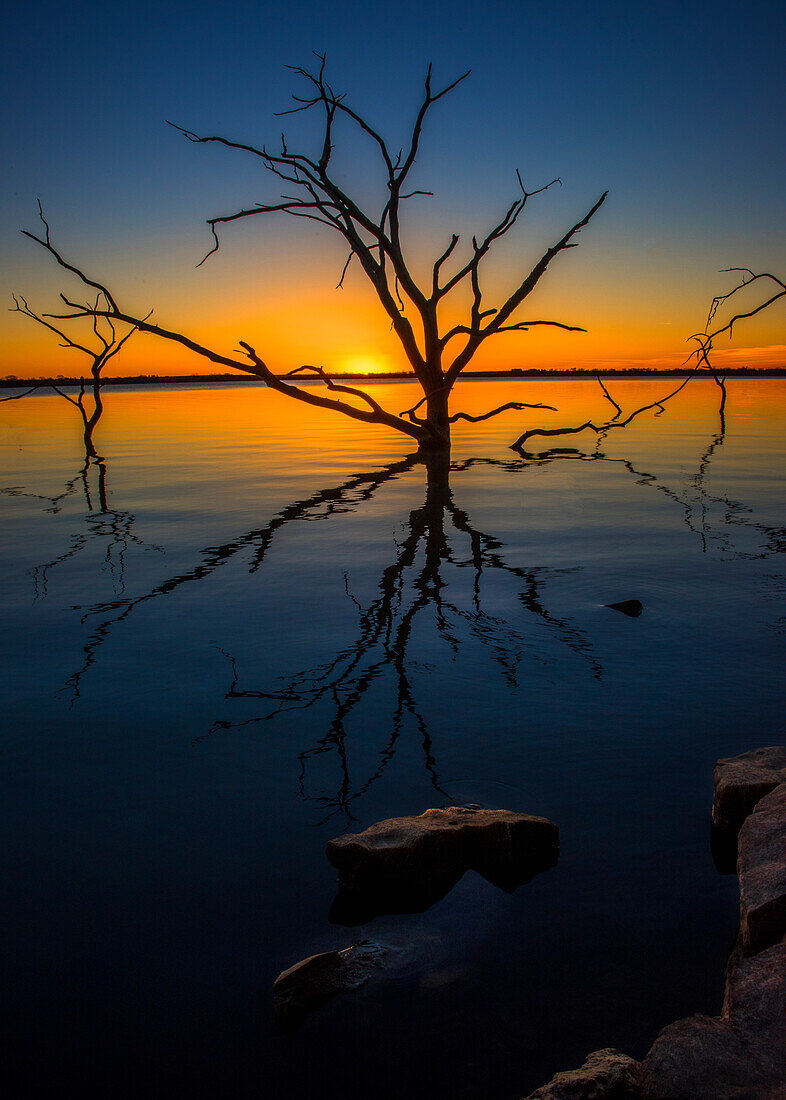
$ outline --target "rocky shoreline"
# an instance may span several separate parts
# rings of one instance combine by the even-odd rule
[[[714,772],[713,849],[725,860],[734,852],[740,889],[740,928],[727,965],[724,1002],[719,1016],[694,1015],[663,1028],[642,1062],[610,1047],[590,1053],[581,1068],[561,1072],[525,1100],[786,1100],[786,747],[776,746],[717,761]],[[556,864],[559,852],[559,829],[550,821],[524,814],[470,806],[428,810],[422,815],[387,820],[328,842],[326,855],[338,872],[339,891],[330,916],[336,924],[361,924],[382,913],[423,911],[449,891],[469,868],[476,871],[497,887],[510,892]],[[307,958],[278,975],[273,988],[274,1013],[283,1031],[299,1027],[308,1015],[338,994],[356,989],[397,956],[391,946],[367,941]]]
[[[786,1100],[786,857],[786,746],[764,748],[717,762],[714,775],[713,826],[730,841],[737,837],[737,872],[740,884],[740,931],[727,965],[724,1003],[719,1017],[695,1015],[664,1027],[641,1063],[612,1048],[591,1053],[581,1068],[559,1073],[548,1083],[529,1095],[525,1100]]]

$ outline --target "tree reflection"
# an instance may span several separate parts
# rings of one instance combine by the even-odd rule
[[[436,728],[428,712],[441,689],[440,671],[427,665],[431,641],[456,662],[472,650],[484,654],[508,691],[514,691],[535,668],[538,682],[549,679],[548,663],[561,653],[574,671],[600,681],[604,670],[587,632],[574,617],[556,613],[551,589],[569,569],[519,563],[512,549],[479,526],[457,502],[453,489],[469,471],[490,467],[501,478],[525,479],[532,469],[573,461],[619,465],[640,485],[669,499],[703,550],[739,557],[766,557],[785,548],[784,530],[755,521],[743,503],[708,489],[709,470],[725,440],[724,424],[710,439],[693,474],[676,487],[628,458],[602,452],[602,435],[589,453],[570,447],[521,454],[510,459],[474,458],[452,462],[447,455],[410,455],[375,470],[360,472],[284,507],[268,521],[225,542],[202,549],[194,566],[171,575],[135,595],[125,593],[125,555],[131,543],[145,546],[134,531],[134,514],[109,506],[105,464],[91,465],[99,480],[91,486],[86,465],[56,498],[43,498],[47,511],[58,512],[64,499],[82,489],[87,507],[84,525],[61,555],[36,567],[34,581],[38,595],[45,598],[53,570],[91,545],[104,546],[104,564],[112,576],[113,597],[81,609],[81,622],[89,629],[80,664],[66,683],[73,704],[109,636],[143,604],[172,596],[185,586],[206,581],[233,560],[242,562],[250,575],[264,575],[275,544],[295,523],[336,522],[339,515],[363,510],[390,482],[423,472],[423,501],[408,512],[386,563],[373,579],[370,595],[358,598],[349,571],[344,573],[344,593],[354,610],[352,627],[334,633],[328,653],[281,677],[225,641],[218,647],[231,672],[225,699],[232,711],[242,704],[246,716],[223,716],[206,733],[240,731],[285,717],[304,719],[292,727],[297,737],[310,742],[298,746],[300,796],[319,805],[322,822],[337,817],[351,823],[356,804],[387,770],[402,745],[415,738],[429,784],[442,800],[454,800],[440,776]],[[314,768],[329,763],[338,769],[329,791],[310,792]],[[372,713],[380,741],[368,763],[371,735],[364,732],[361,752],[351,735]],[[284,540],[276,558],[289,552]],[[312,716],[310,735],[304,711]]]
[[[82,493],[85,509],[79,528],[71,534],[66,549],[53,557],[36,565],[32,574],[35,599],[44,599],[48,596],[51,573],[66,563],[98,550],[101,562],[100,569],[109,577],[114,596],[121,597],[125,591],[126,557],[131,546],[164,554],[164,547],[145,543],[134,531],[136,518],[133,512],[111,507],[106,459],[86,459],[77,473],[66,481],[63,491],[53,496],[32,493],[18,486],[3,487],[0,493],[13,498],[22,497],[40,501],[46,513],[56,515],[62,512],[66,502]],[[85,662],[66,682],[65,689],[72,705],[80,695],[80,682],[95,658],[94,649],[84,646]]]
[[[433,630],[455,660],[468,642],[478,643],[499,668],[508,688],[518,687],[519,666],[525,656],[544,659],[531,631],[515,627],[508,617],[493,616],[483,608],[482,589],[485,573],[504,574],[514,602],[572,653],[584,660],[598,680],[603,672],[584,633],[569,620],[550,613],[543,594],[546,582],[561,571],[545,567],[520,567],[507,562],[501,542],[472,525],[468,514],[455,504],[449,475],[472,464],[453,465],[446,454],[419,456],[426,473],[425,501],[407,515],[404,539],[396,545],[394,559],[381,572],[374,597],[363,605],[352,595],[345,575],[347,597],[357,607],[357,627],[352,637],[326,662],[305,668],[272,687],[240,688],[237,657],[229,654],[233,678],[225,697],[230,700],[258,700],[263,706],[258,714],[241,722],[217,721],[211,731],[238,729],[320,705],[327,708],[326,731],[317,743],[300,753],[300,793],[306,798],[306,769],[310,760],[327,753],[335,754],[341,778],[335,794],[314,798],[325,810],[323,821],[337,815],[353,821],[352,806],[384,772],[409,721],[419,735],[425,767],[436,792],[449,799],[440,782],[422,699],[434,688],[417,688],[414,675],[424,670],[415,629]],[[382,722],[389,734],[373,773],[353,780],[348,751],[348,724],[362,703],[368,704],[372,693],[383,699],[391,679],[393,686],[391,711]],[[465,606],[452,593],[460,590],[454,574],[468,571],[471,575],[471,596]]]

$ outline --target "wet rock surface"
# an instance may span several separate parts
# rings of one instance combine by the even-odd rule
[[[306,1017],[337,994],[355,989],[364,984],[382,964],[389,951],[385,946],[365,941],[340,951],[332,951],[310,956],[284,971],[276,978],[273,988],[274,1011],[277,1023],[283,1030],[293,1030],[302,1024]]]
[[[786,935],[786,782],[760,800],[743,825],[739,835],[738,873],[740,885],[740,937],[743,948],[747,954],[755,954],[776,943]]]
[[[786,780],[786,746],[773,746],[754,750],[734,757],[721,759],[715,764],[714,777],[715,794],[713,803],[712,818],[714,826],[719,829],[737,833],[745,820],[753,811],[758,801]]]
[[[560,834],[556,825],[544,818],[507,811],[465,807],[427,810],[423,815],[384,820],[357,834],[348,834],[330,841],[326,850],[329,861],[338,871],[339,891],[329,918],[344,925],[362,923],[384,913],[421,912],[449,892],[467,870],[475,870],[492,884],[509,892],[557,863]]]
[[[760,1077],[750,1065],[748,1045],[727,1022],[721,1019],[697,1015],[672,1024],[661,1032],[644,1062],[642,1096],[648,1100],[717,1100],[724,1098],[739,1100],[765,1097],[766,1080]]]
[[[773,1077],[780,1077],[786,1087],[786,943],[781,942],[753,957],[746,957],[738,947],[729,960],[723,1016],[730,1021],[739,1034],[746,1036],[757,1047],[756,1054],[759,1061],[771,1067]]]
[[[529,1095],[525,1100],[636,1100],[641,1096],[639,1085],[641,1074],[641,1065],[629,1056],[610,1048],[590,1053],[582,1067],[575,1070],[560,1072],[547,1084]]]

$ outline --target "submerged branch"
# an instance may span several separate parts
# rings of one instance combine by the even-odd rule
[[[598,373],[597,379],[604,394],[607,399],[617,411],[616,415],[618,416],[622,414],[622,408],[611,395],[599,374]]]
[[[665,402],[677,395],[689,382],[699,368],[698,364],[677,388],[666,396],[638,408],[632,412],[623,420],[618,420],[616,415],[612,420],[597,424],[590,419],[578,425],[550,428],[537,428],[526,431],[509,447],[513,450],[522,452],[524,443],[531,438],[537,436],[549,437],[563,435],[578,434],[586,430],[591,430],[599,436],[610,430],[627,426],[637,417],[647,411],[657,408],[662,408]]]

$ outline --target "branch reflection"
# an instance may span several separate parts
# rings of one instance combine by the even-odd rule
[[[422,672],[435,673],[423,662],[415,632],[433,630],[455,661],[463,644],[477,642],[496,663],[508,688],[518,687],[519,667],[525,656],[544,662],[540,645],[532,633],[484,610],[482,596],[484,574],[501,573],[512,586],[510,601],[547,628],[554,638],[588,665],[593,676],[600,680],[603,668],[593,655],[588,639],[578,627],[548,610],[543,592],[546,581],[565,571],[544,567],[520,567],[506,562],[501,542],[473,526],[466,512],[455,505],[449,475],[457,469],[444,454],[417,458],[426,470],[425,503],[408,514],[403,540],[395,546],[395,559],[380,574],[374,598],[363,604],[353,596],[345,573],[346,594],[358,609],[355,635],[326,662],[304,669],[269,688],[239,688],[238,659],[229,653],[233,678],[225,697],[230,700],[258,700],[265,704],[260,713],[243,721],[216,721],[211,731],[240,729],[322,704],[329,714],[326,731],[317,743],[300,753],[300,793],[306,798],[306,769],[310,760],[329,752],[335,755],[341,778],[335,794],[313,796],[326,812],[321,823],[336,815],[354,821],[352,806],[386,770],[408,721],[417,732],[431,785],[444,798],[451,798],[440,783],[423,704],[425,697],[441,690],[437,676],[424,687]],[[368,704],[372,689],[383,699],[393,679],[391,712],[383,722],[389,732],[374,772],[353,779],[348,749],[348,723],[362,703]],[[471,571],[471,596],[465,606],[451,593],[462,590],[449,573]],[[376,481],[375,488],[394,475],[390,472]],[[345,510],[352,498],[340,496]],[[420,692],[414,682],[421,679]]]
[[[300,797],[319,805],[322,822],[338,816],[349,825],[357,803],[384,774],[403,744],[417,744],[428,783],[443,800],[456,801],[440,777],[437,729],[428,711],[443,689],[441,664],[430,659],[436,644],[451,663],[473,648],[489,659],[507,691],[515,691],[525,677],[546,683],[558,653],[578,673],[600,682],[604,670],[585,628],[571,615],[557,613],[552,588],[579,566],[528,565],[498,538],[482,529],[457,502],[453,490],[465,474],[487,467],[500,477],[525,480],[533,469],[572,461],[620,465],[640,486],[656,491],[674,504],[702,551],[735,557],[762,558],[785,549],[785,530],[757,522],[743,503],[708,488],[710,469],[725,441],[724,423],[710,439],[694,471],[676,486],[629,459],[602,452],[602,435],[589,453],[570,447],[523,454],[511,459],[471,458],[453,463],[444,455],[410,455],[372,471],[363,471],[287,505],[265,523],[223,543],[202,548],[194,567],[177,572],[132,596],[125,592],[125,555],[131,543],[145,547],[133,530],[135,515],[109,506],[105,463],[83,467],[56,498],[39,498],[53,514],[81,487],[87,508],[84,524],[63,553],[37,567],[33,579],[38,597],[46,598],[53,570],[91,545],[104,545],[104,564],[112,579],[112,598],[81,608],[81,623],[89,629],[80,664],[65,684],[73,705],[107,638],[142,605],[176,594],[183,587],[207,580],[232,561],[240,562],[250,575],[265,575],[274,547],[293,523],[330,521],[365,508],[386,486],[421,470],[425,477],[422,504],[408,511],[389,560],[373,579],[369,595],[361,596],[349,568],[343,573],[344,597],[354,609],[352,626],[333,632],[332,650],[282,677],[224,640],[217,648],[232,677],[223,696],[236,717],[225,715],[210,726],[208,733],[238,731],[283,718],[301,718],[292,728],[298,739]],[[328,788],[312,790],[314,772],[329,763],[338,773]],[[376,748],[363,722],[373,713]],[[285,541],[275,559],[288,553]],[[17,486],[2,492],[23,495]]]

